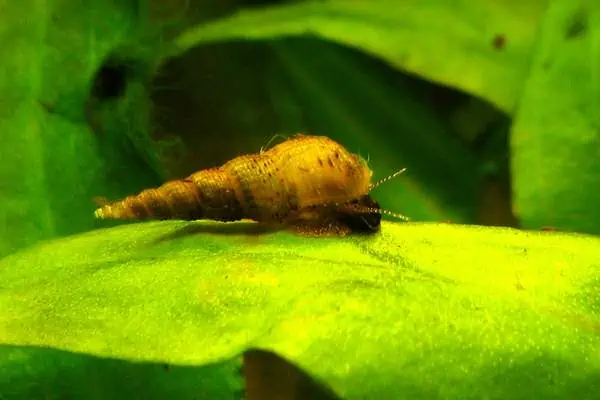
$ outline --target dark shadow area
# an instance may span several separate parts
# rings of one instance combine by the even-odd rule
[[[116,51],[112,54],[108,55],[104,61],[98,67],[92,79],[90,86],[88,95],[84,107],[85,117],[88,124],[94,133],[99,135],[105,133],[105,116],[102,115],[102,110],[105,105],[118,101],[124,98],[126,94],[128,86],[132,79],[139,78],[138,70],[141,70],[142,60],[136,60],[127,56],[121,55],[119,51]]]
[[[139,191],[146,187],[158,186],[164,179],[164,173],[153,144],[149,137],[146,115],[150,113],[150,105],[147,99],[148,84],[151,79],[154,61],[136,53],[137,46],[121,45],[111,51],[97,68],[91,80],[86,98],[81,106],[85,121],[94,137],[98,155],[103,160],[103,168],[99,174],[107,184],[103,187],[94,187],[89,200],[94,196],[101,196],[109,198],[118,198],[130,193]]]
[[[268,226],[254,222],[212,222],[198,223],[193,222],[178,230],[162,236],[155,241],[158,243],[178,239],[199,234],[234,235],[262,235],[286,230],[290,228],[286,226]],[[331,218],[331,223],[349,228],[353,236],[362,236],[376,234],[380,230],[381,214],[378,212],[360,212],[348,209],[349,210],[334,211],[327,218]],[[375,210],[380,210],[380,205],[369,196],[366,195],[351,203],[351,205],[361,207],[369,207]],[[318,230],[318,224],[315,224],[315,230]]]
[[[353,234],[371,234],[379,231],[381,220],[380,206],[378,202],[373,199],[370,195],[364,195],[350,203],[353,206],[369,208],[373,210],[373,212],[362,212],[349,210],[345,211],[339,211],[334,214],[334,219],[343,225],[349,228]]]
[[[589,16],[588,18],[589,11],[582,7],[573,15],[565,28],[564,34],[564,38],[567,40],[580,39],[588,32],[589,28]]]
[[[310,377],[307,373],[274,353],[267,351],[254,349],[244,352],[244,366],[243,371],[246,382],[246,400],[341,400],[331,389]]]
[[[182,228],[168,234],[161,236],[156,239],[155,243],[159,243],[183,238],[201,234],[228,235],[249,235],[253,236],[274,233],[283,229],[269,227],[253,222],[230,222],[226,223],[220,222],[207,222],[205,223],[200,223],[192,222]]]
[[[114,99],[123,95],[126,89],[129,72],[126,64],[114,62],[102,65],[95,76],[92,87],[91,96],[101,101]]]
[[[117,99],[123,96],[127,90],[127,86],[132,79],[144,79],[149,69],[148,61],[140,59],[136,59],[128,55],[126,49],[117,49],[113,53],[109,54],[97,70],[92,80],[89,96],[91,101],[103,102]]]

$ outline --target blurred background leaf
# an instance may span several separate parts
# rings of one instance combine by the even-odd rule
[[[0,29],[2,60],[0,78],[0,91],[4,97],[0,104],[0,203],[0,257],[39,240],[88,230],[95,227],[93,197],[99,195],[122,195],[161,181],[160,166],[149,145],[140,152],[139,139],[148,135],[148,121],[131,118],[144,113],[140,87],[156,65],[158,51],[154,44],[152,50],[143,51],[149,46],[142,41],[137,42],[139,11],[137,2],[74,1],[36,2],[27,0],[22,2],[3,2]],[[132,46],[145,55],[135,60],[141,67],[135,79],[122,82],[112,74],[106,78],[104,62],[111,58],[118,59],[121,45],[127,47],[132,39],[136,43]],[[124,72],[129,59],[120,59]],[[125,99],[118,106],[113,103],[114,98]],[[112,109],[108,123],[105,109]]]
[[[433,0],[414,2],[410,1],[378,0],[371,1],[337,0],[312,1],[308,0],[250,10],[242,10],[232,16],[199,26],[184,33],[175,42],[174,53],[179,54],[191,48],[208,43],[237,39],[249,40],[278,38],[286,36],[313,36],[350,46],[387,61],[393,67],[416,74],[424,78],[460,89],[488,100],[506,112],[513,111],[528,70],[531,51],[534,45],[539,21],[548,2],[544,0],[523,1],[515,0],[486,1],[474,2],[466,0],[440,1]]]
[[[512,172],[514,176],[515,189],[514,207],[524,227],[553,226],[567,230],[600,233],[600,2],[554,0],[547,12],[531,69],[511,134]]]

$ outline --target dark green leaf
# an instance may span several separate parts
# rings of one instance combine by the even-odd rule
[[[226,399],[240,399],[243,392],[243,386],[239,358],[201,367],[175,366],[163,363],[136,363],[120,360],[100,358],[83,354],[77,354],[48,348],[0,346],[0,396],[3,400],[48,399],[88,399],[92,400],[117,399],[186,399],[203,400]]]

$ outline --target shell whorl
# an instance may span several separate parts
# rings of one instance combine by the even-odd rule
[[[189,220],[208,219],[227,221],[238,220],[242,218],[242,208],[233,191],[223,188],[223,172],[218,169],[202,170],[185,179],[170,181],[157,188],[147,189],[138,194],[113,203],[107,204],[95,211],[96,218],[105,219],[156,220],[175,219]]]

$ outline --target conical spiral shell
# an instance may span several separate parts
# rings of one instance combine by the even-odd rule
[[[326,209],[358,199],[369,193],[372,173],[362,158],[349,152],[338,143],[324,136],[297,135],[261,153],[239,156],[218,167],[199,171],[184,179],[171,181],[157,188],[145,190],[138,194],[113,203],[108,203],[95,211],[96,218],[127,219],[180,219],[187,220],[206,219],[222,221],[249,219],[266,223],[292,223],[297,220],[318,219],[322,209]]]

